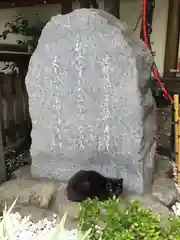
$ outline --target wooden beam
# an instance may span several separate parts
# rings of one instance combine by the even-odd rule
[[[165,48],[164,68],[164,74],[163,72],[164,77],[174,77],[176,76],[176,72],[171,72],[171,69],[176,69],[177,67],[178,50],[179,46],[180,25],[180,1],[178,0],[169,0],[168,20],[167,25],[166,45]]]
[[[173,77],[171,78],[162,78],[164,84],[166,88],[171,95],[176,94],[180,94],[180,77],[173,78]],[[157,88],[156,85],[153,85],[152,88],[154,90],[158,89]]]
[[[8,44],[0,44],[0,61],[5,62],[22,62],[22,61],[27,63],[29,60],[32,54],[28,52],[28,49],[26,45]]]
[[[10,1],[7,1],[3,0],[5,1],[0,1],[0,9],[8,8],[25,7],[33,6],[38,5],[39,5],[59,4],[57,3],[61,4],[62,2],[66,2],[63,0],[44,0],[46,1],[42,0],[24,0],[12,1],[14,0]]]
[[[26,52],[14,52],[4,51],[0,51],[0,61],[3,62],[18,62],[23,60],[24,61],[28,61],[30,60],[31,54]]]
[[[23,45],[13,44],[0,43],[0,51],[4,51],[17,52],[28,52],[28,48],[27,45]]]

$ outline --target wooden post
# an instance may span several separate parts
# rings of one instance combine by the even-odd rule
[[[2,139],[1,126],[1,125],[0,123],[0,183],[4,182],[6,179],[6,171],[5,166],[4,151]]]
[[[179,95],[174,95],[174,114],[175,130],[175,146],[176,162],[176,166],[178,166],[178,162],[179,148],[179,142],[178,144],[179,140]]]
[[[72,7],[72,0],[65,0],[67,1],[63,1],[61,5],[62,7],[62,14],[67,14],[71,12],[72,12],[73,8]]]
[[[178,51],[179,45],[180,25],[180,1],[178,0],[169,0],[168,20],[167,25],[166,45],[165,48],[164,68],[164,74],[163,72],[164,77],[174,77],[176,76],[176,72],[171,72],[171,69],[177,69],[177,65]]]
[[[97,0],[79,0],[80,4],[80,8],[88,8],[93,7],[91,8],[98,9],[99,8],[99,4],[98,4]]]
[[[99,5],[97,1],[98,0],[91,0],[91,4],[92,8],[97,9],[99,9]]]
[[[180,184],[180,118],[178,115],[178,148],[177,163],[177,182],[179,186]],[[180,105],[177,106],[180,107]]]
[[[120,18],[120,0],[104,0],[104,7],[105,11],[106,11],[111,14],[118,18]]]
[[[0,124],[0,183],[5,181],[6,179],[6,171],[5,166],[4,151],[3,142],[2,135],[2,131],[1,120],[3,125],[3,112],[2,105],[1,103],[3,102],[0,102],[0,121],[1,119]],[[2,101],[1,88],[0,90],[0,101]],[[2,82],[2,79],[1,80]]]
[[[91,6],[90,1],[91,0],[79,0],[80,4],[80,8],[90,8],[90,4]]]

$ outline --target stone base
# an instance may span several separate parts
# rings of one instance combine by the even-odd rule
[[[60,218],[66,213],[68,214],[68,228],[74,228],[77,222],[75,222],[77,214],[77,210],[78,204],[73,202],[68,201],[66,195],[66,184],[60,183],[62,182],[49,181],[42,179],[28,179],[29,175],[26,175],[27,172],[24,167],[15,173],[17,178],[1,185],[0,190],[0,201],[2,205],[2,210],[5,203],[9,206],[12,204],[15,198],[18,198],[17,204],[13,210],[15,212],[20,212],[23,216],[27,216],[31,215],[33,220],[37,220],[49,217],[55,212]],[[164,206],[161,202],[154,198],[151,194],[145,195],[139,195],[132,193],[128,192],[124,192],[121,196],[123,202],[130,200],[137,200],[141,202],[145,207],[151,207],[154,212],[162,214],[164,223],[167,222],[170,213],[167,207]],[[168,186],[166,185],[166,192],[168,192]],[[0,209],[1,211],[1,204]]]
[[[68,182],[68,180],[80,170],[92,170],[96,171],[100,173],[105,177],[114,178],[114,177],[119,178],[123,177],[124,181],[124,188],[129,191],[132,191],[138,193],[143,193],[151,190],[153,180],[154,170],[154,159],[156,151],[156,144],[153,144],[150,150],[148,155],[143,159],[144,165],[143,170],[139,169],[139,172],[134,173],[127,169],[120,163],[118,168],[113,163],[103,164],[92,164],[87,161],[74,164],[70,161],[64,160],[59,161],[60,156],[56,156],[48,155],[43,154],[33,158],[31,170],[32,177],[37,178],[47,178],[51,180],[57,180],[63,182]]]

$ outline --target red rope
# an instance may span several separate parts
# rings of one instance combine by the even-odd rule
[[[173,103],[173,99],[169,93],[168,92],[166,88],[165,88],[157,68],[156,69],[155,64],[152,68],[152,72],[158,84],[162,90],[165,96],[169,99],[171,103]],[[147,0],[143,0],[143,30],[144,40],[146,45],[148,49],[150,48],[149,44],[150,44],[148,40],[147,31],[146,14],[147,4]]]

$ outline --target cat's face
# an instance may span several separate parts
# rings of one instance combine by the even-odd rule
[[[123,189],[123,180],[122,178],[120,179],[108,179],[106,185],[106,189],[108,193],[109,197],[113,198],[112,197],[114,196],[117,197],[122,193]]]

